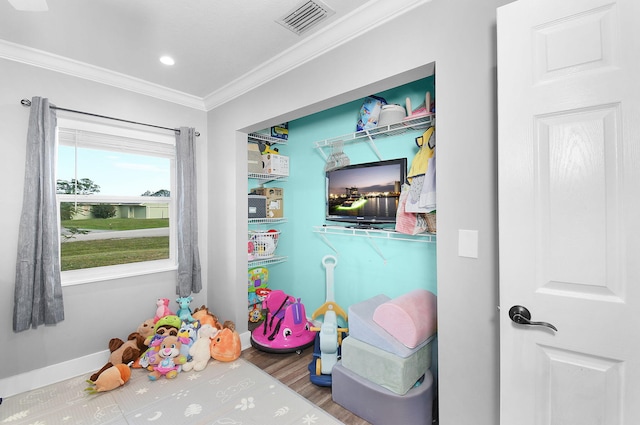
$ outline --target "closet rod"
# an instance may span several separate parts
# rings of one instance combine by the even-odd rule
[[[81,111],[63,108],[55,106],[50,106],[50,108],[63,111],[80,114],[101,118],[113,120],[133,124],[140,125],[162,129],[176,132],[180,132],[180,129],[175,128],[171,128],[138,122],[107,116]],[[30,107],[32,102],[28,99],[22,99],[21,104],[26,107]],[[200,132],[195,132],[195,136],[198,137],[200,136]]]

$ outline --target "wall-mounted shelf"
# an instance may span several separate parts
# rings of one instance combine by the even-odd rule
[[[255,179],[260,181],[260,185],[270,181],[286,181],[288,177],[289,176],[284,176],[268,174],[256,173],[248,173],[248,178],[251,179]]]
[[[437,239],[436,234],[430,233],[423,233],[415,235],[410,235],[397,232],[391,229],[371,229],[349,228],[341,226],[313,226],[313,232],[319,234],[324,241],[334,252],[339,253],[329,241],[326,235],[335,235],[357,237],[367,237],[369,241],[374,249],[386,263],[387,261],[380,249],[375,243],[373,239],[381,239],[425,243],[436,243]]]
[[[285,139],[276,138],[266,134],[260,133],[249,133],[247,136],[249,142],[256,143],[261,141],[264,142],[268,142],[272,144],[281,144],[286,145],[289,141]]]
[[[267,265],[272,265],[284,262],[286,262],[288,257],[284,256],[273,256],[275,257],[259,259],[251,260],[248,261],[248,266],[249,268]]]
[[[315,142],[315,146],[326,160],[328,156],[322,148],[329,147],[333,147],[334,145],[358,142],[368,142],[379,159],[383,160],[374,142],[375,139],[403,134],[410,131],[415,131],[424,130],[435,124],[435,113],[414,118],[406,119],[400,122],[390,124],[377,127],[372,129],[359,131],[336,137]]]
[[[285,139],[276,138],[264,133],[251,133],[247,135],[248,143],[253,143],[266,142],[273,145],[274,144],[286,145],[288,141]],[[248,261],[248,268],[268,265],[272,265],[284,262],[286,262],[288,257],[284,256],[275,256],[267,258],[259,258]],[[260,173],[248,173],[248,179],[253,179],[258,180],[260,185],[272,181],[283,181],[287,180],[288,176],[284,176]],[[275,224],[287,222],[287,218],[248,218],[248,224],[251,225]]]
[[[271,136],[267,134],[259,133],[249,133],[247,136],[249,144],[250,143],[267,142],[271,144],[277,144],[286,145],[289,140],[276,138]],[[289,176],[274,175],[270,174],[258,173],[254,173],[248,172],[248,179],[254,179],[259,180],[259,184],[263,185],[264,183],[272,181],[282,181],[286,180]]]
[[[248,220],[248,224],[274,224],[283,223],[287,221],[287,219],[285,218],[249,218]]]
[[[312,230],[316,233],[339,235],[346,236],[365,237],[383,239],[400,240],[413,242],[430,243],[435,243],[437,238],[435,233],[423,233],[415,235],[410,235],[397,232],[391,229],[373,229],[351,228],[340,226],[330,226],[314,226]]]

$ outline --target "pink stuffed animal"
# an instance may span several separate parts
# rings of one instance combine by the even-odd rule
[[[167,298],[158,298],[157,302],[156,303],[157,307],[155,316],[153,320],[155,324],[159,319],[169,315],[174,315],[174,313],[170,310],[168,306],[169,304],[169,299]]]

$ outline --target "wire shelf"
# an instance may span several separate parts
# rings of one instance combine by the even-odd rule
[[[426,243],[435,243],[437,240],[436,234],[430,233],[423,233],[415,235],[410,235],[397,232],[392,229],[366,229],[350,228],[339,226],[328,226],[314,226],[312,230],[316,233],[349,236],[396,240]]]
[[[414,118],[408,119],[399,122],[381,126],[371,129],[356,132],[315,142],[315,148],[321,148],[331,146],[340,142],[347,143],[351,142],[364,141],[381,137],[394,136],[410,131],[424,130],[435,123],[435,113]]]
[[[250,179],[254,179],[258,180],[262,183],[270,181],[283,181],[288,179],[288,176],[284,176],[268,174],[258,173],[248,173],[248,178]]]
[[[255,142],[253,143],[260,141],[268,142],[274,144],[281,144],[285,145],[288,144],[288,140],[284,139],[277,138],[266,134],[260,133],[249,133],[247,137],[249,142]]]
[[[248,266],[249,268],[267,265],[272,265],[280,263],[285,262],[287,261],[288,257],[284,256],[277,256],[266,259],[257,259],[248,261]]]
[[[287,221],[287,219],[285,218],[249,218],[248,221],[249,224],[274,224],[283,223]]]

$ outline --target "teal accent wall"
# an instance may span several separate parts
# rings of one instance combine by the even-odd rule
[[[269,182],[264,185],[284,188],[284,214],[288,222],[269,226],[260,225],[265,229],[271,227],[282,231],[276,253],[288,256],[288,262],[269,266],[269,288],[282,290],[301,299],[309,316],[326,301],[326,272],[321,259],[328,254],[336,256],[339,262],[334,270],[334,287],[335,301],[346,310],[350,305],[382,293],[393,298],[418,288],[423,288],[437,294],[436,273],[436,244],[380,239],[339,235],[325,235],[330,244],[336,249],[337,253],[313,230],[314,226],[341,224],[325,222],[325,161],[313,142],[355,132],[358,114],[364,98],[349,103],[289,122],[289,137],[287,145],[278,145],[280,153],[290,157],[290,175],[287,181]],[[427,90],[435,101],[435,77],[431,76],[375,95],[385,98],[388,103],[404,105],[406,97],[410,97],[413,110],[423,102]],[[398,136],[382,138],[375,143],[383,159],[407,157],[409,168],[418,148],[413,140],[423,132],[415,131]],[[379,160],[367,142],[345,144],[344,150],[353,164]],[[254,187],[259,183],[251,180],[248,187]],[[325,148],[328,155],[331,149]],[[382,254],[378,253],[372,242]]]

